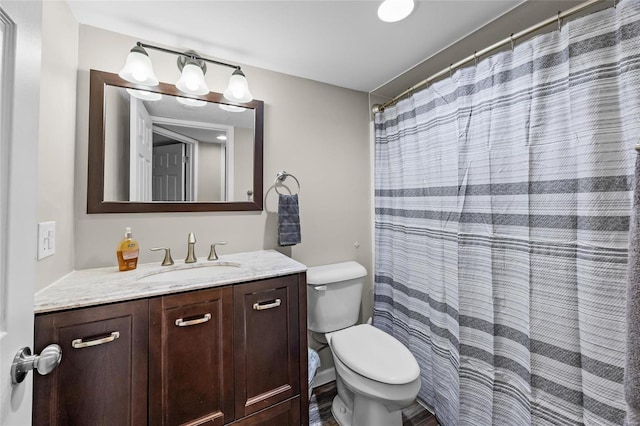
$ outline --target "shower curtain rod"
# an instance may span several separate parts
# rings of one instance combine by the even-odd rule
[[[394,104],[411,93],[426,86],[433,81],[472,61],[476,61],[479,57],[499,48],[509,44],[513,45],[516,40],[547,26],[557,22],[560,29],[563,19],[580,12],[596,4],[607,0],[589,0],[563,12],[559,11],[557,15],[549,18],[525,29],[487,47],[459,61],[421,81],[385,103],[381,105],[377,104],[372,107],[373,114],[384,111],[386,107]],[[614,0],[614,7],[617,1]]]

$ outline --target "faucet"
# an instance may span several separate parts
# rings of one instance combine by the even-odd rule
[[[188,238],[188,251],[187,256],[185,260],[185,263],[195,263],[197,260],[194,249],[195,247],[196,239],[194,234],[193,233],[189,233]]]

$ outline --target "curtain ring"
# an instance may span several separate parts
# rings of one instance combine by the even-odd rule
[[[617,0],[613,0],[613,7],[616,8],[617,6]]]
[[[562,24],[561,13],[563,12],[559,11],[558,12],[557,17],[558,27],[558,31],[561,31]]]
[[[513,51],[514,51],[515,41],[513,35],[515,34],[511,33],[510,35],[511,49]]]
[[[474,51],[474,55],[473,53],[474,58],[474,62],[476,67],[477,67],[478,63],[477,51]]]
[[[454,64],[450,64],[449,67],[449,76],[451,79],[452,75],[452,65]]]

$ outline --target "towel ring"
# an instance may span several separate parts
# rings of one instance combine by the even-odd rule
[[[279,194],[282,194],[278,189],[277,185],[278,181],[283,182],[285,181],[287,177],[292,177],[296,182],[298,186],[298,193],[300,192],[301,186],[298,180],[294,175],[290,174],[283,170],[282,170],[277,173],[276,179],[274,181],[274,187],[275,191]]]

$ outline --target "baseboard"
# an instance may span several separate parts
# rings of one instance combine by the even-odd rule
[[[415,401],[427,411],[435,417],[435,412],[432,407],[428,406],[427,404],[422,401],[418,399]]]
[[[335,373],[335,367],[331,367],[322,370],[318,370],[318,371],[313,380],[310,387],[313,388],[321,386],[330,382],[335,381],[336,378]]]

